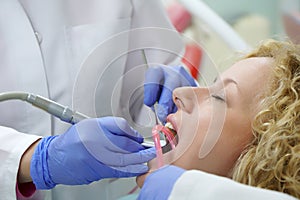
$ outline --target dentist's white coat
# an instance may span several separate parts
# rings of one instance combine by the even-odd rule
[[[148,62],[170,64],[174,59],[183,46],[178,34],[174,31],[166,31],[172,28],[163,10],[160,0],[48,0],[44,1],[36,0],[0,0],[0,92],[11,91],[27,91],[47,97],[80,111],[92,117],[98,116],[113,115],[126,117],[136,129],[140,129],[139,125],[150,120],[139,117],[144,116],[142,107],[142,90],[145,67],[145,60],[140,49],[146,48],[145,52]],[[0,103],[0,200],[16,200],[15,192],[16,180],[20,158],[26,149],[40,136],[63,133],[70,125],[52,118],[47,114],[23,102],[13,101]],[[52,191],[47,193],[45,199],[65,200],[70,199],[77,200],[88,199],[115,199],[128,193],[135,185],[135,178],[118,180],[103,180],[88,186],[58,186]],[[134,104],[132,111],[129,114],[129,107]],[[141,27],[153,27],[146,30]],[[131,33],[127,31],[134,29]]]
[[[178,53],[182,51],[182,43],[176,33],[165,29],[171,27],[158,0],[44,0],[0,0],[0,92],[20,90],[35,93],[52,99],[60,103],[74,108],[92,117],[98,116],[113,115],[124,116],[137,130],[141,129],[140,124],[147,124],[149,119],[143,118],[145,109],[141,109],[142,104],[141,91],[145,68],[143,55],[139,49],[144,48],[148,62],[169,64],[174,61]],[[0,103],[0,200],[16,200],[15,190],[18,167],[21,156],[28,147],[41,136],[63,133],[69,126],[51,117],[47,114],[23,102],[13,101]],[[104,180],[85,186],[58,186],[53,190],[44,194],[37,195],[34,199],[73,200],[116,199],[131,190],[136,183],[134,179]],[[172,199],[182,199],[180,195],[189,192],[200,200],[202,195],[219,194],[205,199],[231,199],[232,190],[236,192],[235,199],[241,199],[237,192],[244,186],[233,184],[217,179],[210,175],[183,176],[178,182],[172,194]],[[200,181],[210,189],[201,192],[184,187],[189,180],[191,184]],[[263,195],[266,191],[261,191],[257,195]],[[145,30],[140,27],[152,27]],[[220,185],[225,187],[220,191]]]

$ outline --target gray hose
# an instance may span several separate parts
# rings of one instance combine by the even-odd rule
[[[7,92],[3,93],[0,93],[0,102],[10,100],[20,100],[31,103],[33,106],[37,107],[62,120],[62,121],[74,124],[84,119],[89,118],[89,117],[79,112],[71,110],[71,109],[66,106],[64,106],[44,97],[30,93],[22,92]]]
[[[32,105],[41,109],[67,123],[74,124],[84,119],[90,118],[89,117],[79,112],[71,110],[71,109],[58,103],[44,97],[30,93],[22,92],[18,92],[12,91],[14,92],[10,92],[0,93],[0,102],[6,101],[9,100],[21,100],[32,104]],[[154,143],[151,137],[149,138],[145,138],[143,143],[141,144],[146,148],[155,146],[154,145]]]

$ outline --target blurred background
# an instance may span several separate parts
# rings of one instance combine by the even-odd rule
[[[258,45],[261,41],[271,38],[282,40],[292,40],[294,43],[300,41],[300,14],[300,0],[257,0],[247,1],[243,0],[239,1],[233,0],[163,0],[171,20],[178,31],[181,32],[186,41],[186,51],[183,61],[191,71],[194,77],[198,79],[201,84],[208,84],[222,71],[228,67],[243,53]],[[228,42],[224,37],[230,34],[223,27],[216,31],[221,25],[217,25],[217,20],[213,19],[202,5],[203,3],[223,20],[248,47],[244,46],[235,38],[230,36],[232,41]],[[197,2],[202,4],[196,7]]]
[[[207,85],[211,84],[215,77],[256,46],[261,42],[267,39],[285,40],[289,40],[296,43],[300,43],[300,0],[254,0],[250,1],[242,0],[239,1],[235,0],[162,0],[170,19],[177,31],[181,33],[185,41],[185,50],[182,62],[191,73],[194,78],[198,80],[200,85]],[[118,200],[130,200],[136,198],[136,190],[133,190],[134,194],[124,197]]]

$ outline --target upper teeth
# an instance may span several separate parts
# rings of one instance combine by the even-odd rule
[[[173,125],[169,122],[168,121],[165,125],[165,127],[169,128],[170,129],[174,130],[174,129]]]

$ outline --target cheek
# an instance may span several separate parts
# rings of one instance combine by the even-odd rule
[[[234,165],[244,149],[253,139],[253,134],[252,134],[250,121],[249,121],[241,116],[238,121],[236,118],[229,117],[226,119],[222,133],[217,143],[214,148],[214,152],[216,156],[219,160],[219,164],[222,168],[223,174],[226,175]]]
[[[228,144],[230,150],[231,149],[242,149],[248,144],[252,141],[253,137],[251,126],[251,123],[249,119],[243,116],[239,115],[232,115],[228,117],[224,125],[224,129],[221,140],[224,144]]]
[[[251,142],[253,138],[251,131],[250,121],[239,114],[235,115],[229,111],[224,115],[220,117],[220,114],[212,117],[211,110],[209,108],[202,110],[201,115],[195,114],[188,116],[182,116],[180,123],[185,126],[180,126],[180,142],[177,149],[176,146],[176,158],[173,164],[186,169],[197,169],[225,176],[227,176],[233,166],[243,150],[245,146]]]
[[[240,154],[248,144],[252,141],[254,137],[252,133],[251,124],[244,121],[246,123],[236,123],[230,122],[232,123],[226,123],[224,126],[224,130],[221,138],[220,139],[223,144],[224,148],[226,148],[232,152],[236,152],[236,154],[240,155]]]
[[[194,112],[188,115],[184,113],[182,116],[178,127],[180,127],[178,132],[179,136],[179,143],[175,150],[175,157],[178,159],[174,159],[173,164],[181,167],[187,169],[198,169],[199,155],[200,146],[201,147],[208,130],[210,124],[212,119],[210,109],[202,109],[201,115],[199,112]]]

